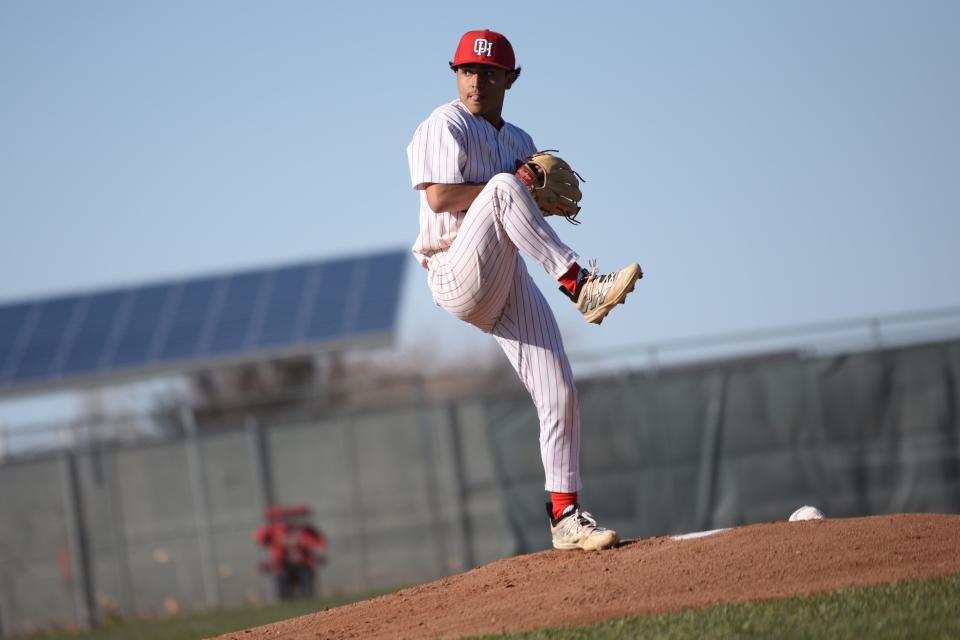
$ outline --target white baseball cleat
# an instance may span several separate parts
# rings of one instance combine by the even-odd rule
[[[554,548],[564,550],[576,549],[591,550],[600,550],[610,548],[618,542],[617,532],[599,526],[596,520],[590,513],[580,510],[579,505],[574,505],[557,520],[553,519],[552,515],[551,504],[547,502],[546,506],[551,525],[552,543]]]
[[[572,300],[588,322],[600,324],[613,307],[624,302],[627,294],[633,291],[637,280],[643,276],[640,266],[635,263],[628,265],[620,270],[602,275],[598,275],[595,262],[591,261],[592,271],[582,270],[577,285],[575,293],[571,295],[564,287],[560,289]]]

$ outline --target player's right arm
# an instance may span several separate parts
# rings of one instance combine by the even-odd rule
[[[427,202],[431,210],[435,212],[445,212],[462,211],[468,209],[484,187],[484,184],[467,184],[427,183],[423,185],[425,191]]]
[[[456,212],[468,209],[485,185],[466,182],[463,171],[466,164],[466,132],[457,118],[457,110],[448,104],[439,108],[426,120],[419,125],[407,150],[413,189],[424,191],[425,201],[433,212]]]

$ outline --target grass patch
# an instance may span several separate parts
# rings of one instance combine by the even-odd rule
[[[630,638],[674,639],[781,638],[881,639],[886,638],[960,638],[960,576],[917,581],[906,581],[875,587],[845,589],[816,595],[768,602],[732,604],[652,616],[621,619],[584,627],[538,631],[482,637],[518,640],[550,639],[555,640],[600,640]]]
[[[31,637],[38,640],[195,640],[283,620],[311,613],[392,592],[397,589],[388,589],[347,596],[338,596],[321,599],[298,600],[259,607],[251,607],[240,609],[227,609],[192,615],[166,618],[150,621],[138,621],[111,623],[89,632],[73,633],[42,634]]]

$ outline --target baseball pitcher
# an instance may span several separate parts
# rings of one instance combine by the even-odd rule
[[[490,30],[468,31],[460,40],[450,66],[455,74],[459,98],[436,109],[416,130],[407,150],[413,188],[420,192],[419,233],[412,252],[428,272],[427,281],[435,302],[454,316],[494,336],[531,395],[539,415],[541,456],[550,500],[546,505],[555,549],[606,549],[617,543],[616,532],[599,526],[595,518],[577,504],[581,483],[579,469],[579,406],[571,369],[552,310],[528,273],[522,254],[558,281],[560,290],[591,323],[600,324],[613,307],[623,302],[642,274],[638,263],[607,274],[581,268],[577,254],[562,242],[544,216],[557,215],[574,222],[580,210],[580,177],[569,165],[551,152],[539,152],[527,132],[501,118],[505,95],[521,76],[511,44],[502,34]]]

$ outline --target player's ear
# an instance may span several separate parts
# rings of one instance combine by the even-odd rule
[[[506,89],[510,89],[519,77],[521,72],[521,67],[517,67],[516,69],[507,73]]]

